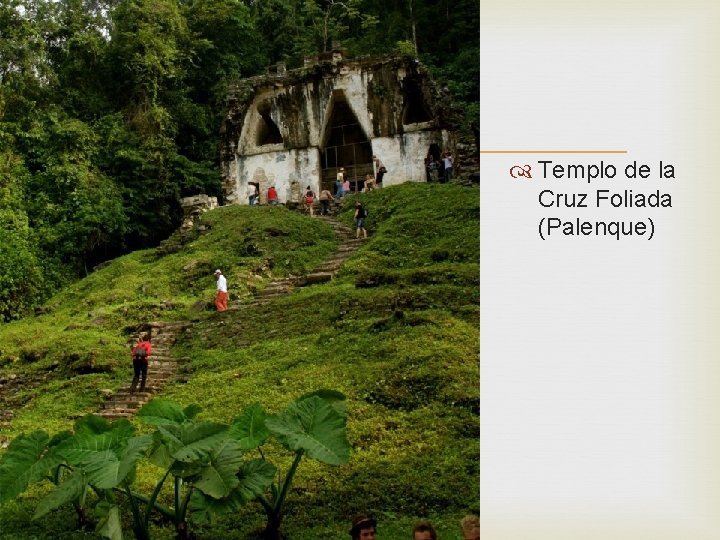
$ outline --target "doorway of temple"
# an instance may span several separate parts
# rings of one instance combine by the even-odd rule
[[[343,95],[334,95],[331,107],[330,117],[326,131],[324,144],[320,151],[321,165],[321,176],[320,181],[321,189],[327,189],[334,193],[334,186],[339,169],[344,167],[345,179],[350,181],[351,192],[361,191],[364,185],[365,176],[373,173],[371,144]]]

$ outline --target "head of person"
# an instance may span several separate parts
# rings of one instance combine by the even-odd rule
[[[151,336],[148,332],[148,334],[144,335],[143,340],[146,341],[150,342],[151,340]]]
[[[222,271],[219,269],[217,269],[214,273],[216,279],[219,278],[220,275],[222,275]]]
[[[413,535],[412,540],[437,540],[437,535],[435,530],[431,523],[427,520],[419,520],[414,526],[412,532]]]
[[[437,534],[434,528],[431,523],[427,520],[419,520],[414,526],[412,532],[413,535],[412,540],[437,540]]]
[[[479,517],[475,515],[467,515],[460,520],[460,524],[463,534],[464,540],[480,540],[480,526]]]
[[[376,540],[376,520],[368,515],[362,514],[352,519],[352,526],[349,532],[352,540]]]

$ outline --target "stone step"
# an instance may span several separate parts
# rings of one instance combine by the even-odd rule
[[[322,271],[323,268],[332,266],[337,267],[341,265],[347,261],[351,256],[341,256],[330,259],[326,261],[322,264],[314,269],[313,272]]]
[[[285,296],[289,293],[285,292],[279,292],[275,293],[270,293],[266,294],[258,295],[258,299],[271,299],[279,297]]]
[[[315,272],[301,277],[296,281],[296,285],[300,287],[308,286],[309,285],[323,283],[331,281],[334,275],[332,272]]]
[[[267,287],[260,290],[256,291],[255,296],[261,296],[265,294],[286,293],[290,291],[292,287],[285,286],[283,287]]]
[[[272,283],[268,284],[265,288],[258,292],[267,291],[286,291],[292,287],[292,282],[284,282],[282,283]]]
[[[145,404],[150,400],[148,399],[140,401],[116,401],[110,402],[105,404],[103,410],[138,410]]]

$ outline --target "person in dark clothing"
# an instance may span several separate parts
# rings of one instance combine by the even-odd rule
[[[152,351],[152,346],[150,337],[148,334],[133,347],[132,352],[134,375],[131,383],[130,392],[134,393],[138,382],[140,379],[140,392],[144,392],[146,383],[149,357]]]
[[[360,239],[360,234],[362,233],[364,238],[367,238],[367,231],[364,224],[368,214],[366,209],[363,206],[360,201],[357,201],[356,204],[354,216],[356,227],[356,237]]]
[[[382,187],[383,178],[387,171],[386,168],[382,162],[377,156],[373,156],[374,169],[376,173],[375,180],[375,187]]]

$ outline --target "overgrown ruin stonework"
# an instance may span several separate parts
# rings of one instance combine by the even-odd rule
[[[275,186],[280,202],[298,201],[308,184],[317,194],[320,189],[332,189],[339,168],[343,167],[354,191],[362,188],[366,173],[373,174],[373,154],[388,168],[382,183],[386,186],[408,181],[426,181],[425,159],[429,152],[439,158],[442,151],[456,151],[455,135],[439,103],[441,96],[424,68],[412,58],[394,56],[379,58],[344,59],[341,50],[335,50],[319,62],[307,62],[305,67],[287,72],[282,64],[275,66],[265,75],[243,80],[231,87],[228,98],[229,109],[221,130],[221,171],[225,203],[248,204],[247,190],[249,183],[257,183],[263,199],[269,186]]]

